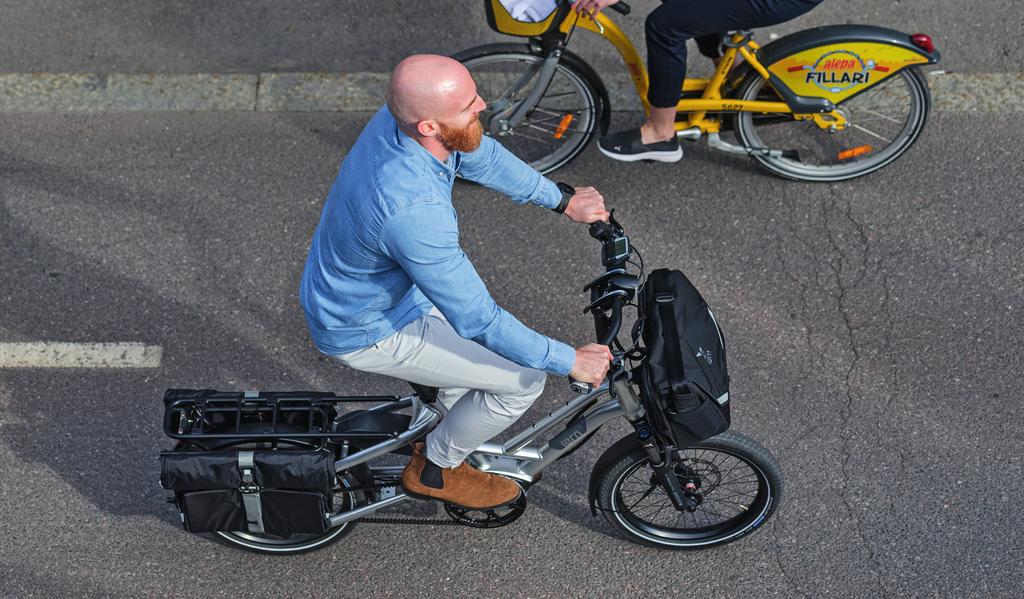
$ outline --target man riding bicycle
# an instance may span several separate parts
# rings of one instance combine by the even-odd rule
[[[441,56],[414,55],[400,62],[392,72],[386,104],[371,118],[342,164],[313,237],[302,278],[300,296],[311,337],[319,350],[349,367],[438,388],[438,399],[449,410],[442,423],[417,445],[402,478],[406,492],[481,510],[517,500],[521,488],[509,479],[481,472],[463,462],[472,451],[513,424],[543,391],[547,372],[599,385],[607,373],[611,356],[607,347],[593,343],[575,349],[532,330],[497,305],[459,245],[459,234],[450,192],[456,175],[506,194],[517,204],[530,202],[556,211],[581,224],[609,218],[601,195],[594,189],[561,187],[540,175],[489,137],[483,137],[479,114],[486,108],[468,71],[458,62]]]
[[[648,118],[639,128],[610,134],[599,140],[599,150],[607,156],[621,161],[651,160],[677,163],[682,157],[682,150],[675,133],[676,105],[681,97],[682,85],[686,75],[687,41],[695,37],[700,53],[714,60],[721,56],[721,39],[726,31],[744,30],[774,25],[796,18],[817,6],[823,0],[718,0],[714,2],[700,2],[692,0],[662,0],[662,4],[648,15],[645,26],[648,69],[650,81],[647,98],[651,108]],[[593,16],[620,0],[574,0],[573,9]]]

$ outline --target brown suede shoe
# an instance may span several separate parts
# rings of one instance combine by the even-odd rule
[[[483,472],[463,463],[454,468],[441,468],[443,484],[442,488],[435,488],[422,483],[421,477],[426,461],[423,443],[416,443],[414,447],[412,459],[403,471],[402,482],[407,494],[424,498],[440,500],[468,509],[490,509],[511,503],[519,497],[521,489],[517,483],[507,478]]]

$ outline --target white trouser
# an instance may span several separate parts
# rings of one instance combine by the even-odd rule
[[[415,383],[439,388],[438,399],[449,411],[442,421],[427,437],[426,458],[445,469],[458,466],[471,452],[509,427],[526,411],[543,391],[546,378],[545,372],[520,366],[504,358],[475,342],[461,337],[436,309],[407,325],[399,331],[369,347],[335,357],[341,363],[358,370],[384,375]]]

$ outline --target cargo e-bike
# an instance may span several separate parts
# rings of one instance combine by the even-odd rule
[[[188,530],[211,533],[230,545],[267,554],[292,554],[321,548],[344,537],[360,520],[419,523],[423,520],[374,516],[378,511],[410,500],[399,483],[402,469],[388,454],[409,455],[412,442],[424,437],[444,416],[445,409],[436,399],[436,389],[413,385],[415,393],[405,397],[346,397],[324,392],[221,392],[209,390],[169,390],[165,395],[164,431],[177,442],[173,451],[163,453],[162,485],[172,491]],[[613,215],[609,222],[591,224],[590,234],[601,242],[605,272],[585,286],[591,297],[586,309],[594,318],[598,340],[612,349],[614,360],[606,380],[598,387],[571,381],[576,397],[503,443],[485,443],[467,458],[473,467],[513,479],[525,490],[514,504],[488,510],[469,510],[445,503],[448,519],[433,520],[489,529],[509,524],[525,513],[530,487],[538,482],[544,469],[583,446],[605,424],[619,417],[628,420],[634,431],[608,447],[593,466],[589,484],[589,502],[594,515],[600,512],[613,528],[631,541],[664,548],[689,549],[723,545],[755,531],[773,514],[782,499],[783,481],[777,461],[760,443],[730,430],[693,444],[678,444],[660,425],[670,407],[646,390],[638,378],[646,356],[638,334],[646,318],[640,309],[626,346],[618,340],[625,307],[633,307],[645,284],[643,262]]]

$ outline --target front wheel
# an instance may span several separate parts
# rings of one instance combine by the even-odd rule
[[[741,112],[736,115],[735,129],[741,143],[748,147],[781,150],[787,154],[777,157],[754,154],[755,159],[769,171],[789,179],[825,182],[846,180],[873,172],[896,160],[915,142],[925,125],[931,104],[928,86],[920,72],[914,68],[904,68],[884,81],[841,102],[836,110],[846,121],[845,129],[834,131],[823,129],[810,120],[797,120],[778,114],[763,115],[750,112]],[[744,100],[778,100],[776,93],[762,76],[752,72],[742,84],[737,97]]]
[[[512,44],[496,44],[467,50],[453,56],[470,71],[476,83],[479,95],[488,104],[481,117],[485,133],[498,140],[515,155],[543,174],[549,173],[569,162],[581,152],[594,136],[599,119],[600,97],[587,77],[563,59],[557,66],[550,83],[534,106],[530,107],[521,121],[513,123],[509,119],[538,84],[538,76],[546,58],[530,52],[528,47]]]
[[[696,549],[722,545],[736,540],[756,530],[772,515],[782,499],[783,481],[778,464],[772,455],[757,442],[738,433],[728,431],[679,452],[672,466],[682,485],[697,504],[692,510],[677,511],[652,469],[646,452],[639,447],[623,455],[604,470],[598,483],[598,505],[605,518],[615,530],[630,540],[642,544],[671,549]]]

